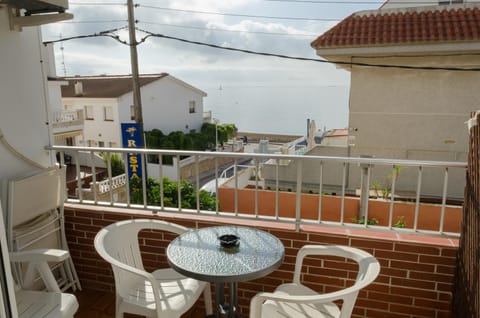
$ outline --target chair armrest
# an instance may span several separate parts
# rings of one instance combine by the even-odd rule
[[[63,261],[69,258],[69,252],[65,250],[55,249],[36,249],[32,250],[16,252],[9,252],[10,261],[15,262],[58,262]]]
[[[35,249],[30,251],[12,252],[9,253],[10,261],[15,262],[24,262],[29,263],[25,275],[25,279],[24,288],[31,288],[33,284],[34,274],[34,270],[37,270],[45,285],[48,291],[59,292],[61,291],[55,278],[47,262],[61,262],[71,257],[68,251],[57,249]]]
[[[349,297],[351,293],[357,291],[351,287],[346,289],[325,294],[293,296],[289,295],[274,293],[269,293],[265,292],[255,295],[252,299],[250,305],[250,318],[261,318],[262,304],[267,300],[278,301],[290,303],[298,303],[296,304],[308,303],[312,304],[317,303],[326,303],[345,298],[345,297]]]

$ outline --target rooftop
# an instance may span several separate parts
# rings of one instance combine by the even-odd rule
[[[453,42],[467,42],[480,40],[480,9],[477,4],[460,5],[405,8],[397,9],[360,11],[346,18],[312,42],[311,46],[316,49],[325,48],[356,47],[369,47],[376,46],[433,44]]]
[[[113,98],[119,97],[133,90],[132,77],[131,75],[103,75],[101,76],[78,76],[61,78],[61,80],[66,80],[69,84],[66,86],[62,86],[62,96],[67,97]],[[161,73],[159,74],[141,74],[139,81],[141,86],[143,86],[170,75],[166,73]],[[75,83],[81,82],[84,90],[80,96],[75,91]]]

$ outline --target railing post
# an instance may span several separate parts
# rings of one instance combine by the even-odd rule
[[[279,159],[275,160],[275,171],[276,175],[275,188],[275,218],[278,219],[279,217],[279,160],[277,160]]]
[[[301,208],[302,186],[302,175],[303,161],[301,160],[297,160],[297,170],[296,191],[296,196],[295,217],[295,228],[297,232],[300,230],[301,216]]]
[[[238,173],[237,167],[238,163],[238,160],[239,159],[235,158],[234,163],[234,172],[235,180],[234,199],[234,212],[237,217],[238,214]]]
[[[369,192],[370,194],[370,164],[360,164],[361,170],[361,176],[360,199],[360,211],[359,216],[360,218],[364,217],[364,220],[367,221],[366,219],[368,216]]]
[[[163,172],[163,155],[159,154],[159,169],[160,193],[160,197],[161,209],[164,210],[164,191]]]
[[[398,170],[396,165],[393,166],[392,186],[391,187],[390,198],[389,219],[388,226],[391,230],[392,229],[394,205],[395,199],[395,191],[396,181]]]
[[[258,201],[258,190],[259,172],[259,164],[258,159],[255,159],[255,208],[254,206],[255,211],[255,215],[258,219],[259,208],[257,207],[259,206]]]
[[[445,168],[444,180],[442,196],[441,215],[440,219],[439,232],[442,234],[444,231],[444,226],[445,212],[447,195],[448,183],[448,168],[449,167]]]
[[[92,188],[94,203],[96,204],[98,203],[97,199],[96,180],[96,170],[94,152],[92,151],[90,151],[91,165],[92,176],[93,190]]]
[[[146,156],[143,152],[140,156],[141,160],[142,169],[143,173],[142,178],[143,200],[143,203],[145,209],[148,205],[147,186],[147,180],[148,176],[147,171]]]
[[[318,222],[321,223],[322,221],[322,213],[323,195],[323,161],[320,161],[319,178],[319,193],[318,212]]]
[[[344,223],[344,218],[345,200],[345,196],[346,178],[346,162],[343,162],[343,169],[342,184],[341,203],[341,215],[340,224],[343,225]]]
[[[414,225],[413,230],[417,232],[419,214],[420,200],[421,189],[422,181],[422,166],[419,166],[418,169],[417,189],[416,194],[415,214],[414,217]]]
[[[200,213],[200,190],[199,171],[199,161],[198,155],[196,155],[194,156],[195,160],[195,171],[196,179],[195,177],[196,183],[196,199],[197,213]]]
[[[112,175],[111,158],[111,154],[110,152],[106,152],[107,166],[107,170],[108,178],[110,186],[109,195],[110,201],[110,205],[113,205],[113,186]]]
[[[181,193],[182,189],[180,165],[180,158],[178,154],[175,158],[176,158],[177,174],[178,185],[177,189],[178,195],[178,208],[181,213],[182,210],[182,206],[181,202],[182,198]]]
[[[130,181],[128,173],[128,153],[124,153],[123,155],[124,169],[126,176],[126,191],[127,203],[127,207],[130,207],[131,203],[130,196]]]

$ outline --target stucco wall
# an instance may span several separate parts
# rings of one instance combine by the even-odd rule
[[[1,58],[0,63],[0,107],[1,111],[0,120],[0,128],[6,140],[18,152],[41,166],[51,166],[54,158],[43,148],[50,143],[48,124],[47,107],[48,98],[46,77],[48,72],[42,69],[42,60],[49,58],[42,55],[41,35],[39,29],[34,27],[24,28],[22,32],[10,31],[8,15],[5,7],[0,5],[0,54]],[[11,153],[4,145],[0,143],[0,179],[11,177],[39,169],[35,165],[29,164]]]
[[[111,98],[98,99],[96,98],[63,98],[63,105],[66,110],[84,110],[84,107],[88,105],[93,107],[93,119],[88,119],[85,115],[84,128],[84,133],[83,137],[77,137],[76,142],[78,146],[88,146],[88,141],[92,140],[96,143],[91,146],[98,146],[99,141],[103,141],[105,147],[110,147],[110,142],[116,143],[116,147],[122,147],[121,138],[117,99]],[[104,107],[112,107],[113,115],[113,121],[106,121],[104,115]]]
[[[158,129],[167,134],[173,131],[180,131],[187,133],[193,129],[199,131],[203,123],[203,96],[200,92],[182,85],[181,82],[168,76],[144,86],[141,87],[142,108],[143,112],[144,130]],[[130,109],[133,99],[132,94],[128,93],[119,98],[119,109],[120,122],[133,122],[130,118]],[[196,101],[196,109],[195,113],[189,113],[189,101]]]

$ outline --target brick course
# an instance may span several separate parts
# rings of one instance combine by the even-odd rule
[[[324,233],[319,226],[317,230],[310,226],[295,232],[293,226],[287,226],[274,223],[205,217],[197,215],[181,215],[177,213],[153,213],[145,211],[67,204],[65,210],[65,219],[70,250],[79,276],[84,289],[103,290],[114,291],[114,282],[110,265],[101,259],[94,249],[92,240],[100,228],[115,221],[136,218],[157,218],[191,227],[201,227],[226,224],[247,225],[270,232],[281,239],[286,248],[286,255],[283,263],[279,269],[266,277],[239,284],[239,303],[242,314],[248,316],[250,298],[260,291],[273,291],[278,284],[291,281],[297,252],[300,247],[306,244],[324,244],[339,243],[360,248],[369,252],[379,259],[382,267],[378,280],[360,292],[352,318],[366,317],[413,318],[419,317],[440,318],[451,318],[450,309],[455,257],[458,246],[450,239],[426,240],[422,243],[422,237],[418,235],[417,242],[412,242],[410,234],[408,241],[402,241],[400,234],[396,239],[390,234],[381,239],[381,234],[377,233],[370,238],[364,233],[360,236],[352,235],[348,230]],[[303,272],[306,285],[320,292],[337,290],[351,284],[355,276],[356,264],[333,258],[320,260],[310,256],[305,260]],[[145,267],[149,270],[167,266],[165,248],[175,236],[149,231],[141,234],[141,243]]]

